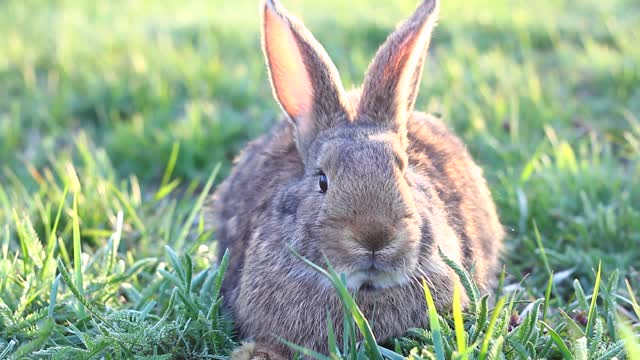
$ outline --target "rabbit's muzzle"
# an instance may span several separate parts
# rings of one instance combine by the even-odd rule
[[[373,221],[369,220],[361,222],[352,222],[343,229],[343,247],[340,254],[333,252],[334,258],[329,260],[338,260],[337,270],[346,274],[348,287],[354,290],[380,290],[399,285],[407,282],[416,264],[419,248],[419,231],[411,221],[401,221],[395,225],[389,221]]]

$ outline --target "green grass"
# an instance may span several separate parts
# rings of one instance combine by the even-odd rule
[[[0,292],[0,358],[218,358],[227,356],[239,342],[221,311],[217,293],[223,269],[215,258],[215,238],[203,228],[201,192],[218,183],[229,171],[232,159],[246,142],[268,129],[278,118],[278,108],[272,98],[259,45],[257,5],[254,1],[169,0],[165,1],[9,0],[0,2]],[[640,5],[634,0],[545,1],[534,4],[512,0],[447,0],[442,3],[440,24],[435,33],[417,107],[442,114],[484,168],[508,234],[500,287],[488,297],[475,296],[471,282],[463,290],[476,298],[470,310],[432,317],[432,330],[416,329],[379,347],[367,340],[358,347],[354,334],[371,330],[347,295],[341,292],[348,315],[343,324],[326,324],[331,327],[346,326],[347,338],[330,340],[333,358],[386,357],[491,359],[550,358],[581,359],[640,358],[638,290],[640,286],[640,90]],[[303,18],[336,62],[346,87],[360,83],[368,61],[395,23],[410,13],[417,1],[284,0],[286,7]],[[340,292],[339,274],[328,274]]]

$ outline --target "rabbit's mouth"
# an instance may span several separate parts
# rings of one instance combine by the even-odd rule
[[[364,292],[373,292],[380,289],[377,288],[374,284],[369,282],[364,282],[359,289],[359,291]]]
[[[351,291],[371,293],[379,292],[383,290],[404,285],[409,282],[411,278],[409,275],[412,271],[415,264],[411,261],[412,257],[405,257],[389,248],[375,253],[371,252],[361,253],[357,256],[351,255],[347,266],[343,267],[338,266],[337,269],[346,275],[346,285]]]
[[[402,271],[397,270],[393,271],[384,271],[372,269],[367,269],[353,272],[347,275],[347,287],[358,292],[366,292],[368,293],[377,292],[394,287],[402,285],[408,281],[407,278]]]

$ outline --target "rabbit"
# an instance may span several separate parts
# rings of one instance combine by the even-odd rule
[[[342,324],[342,306],[331,282],[300,260],[295,253],[323,267],[326,260],[346,278],[346,284],[379,340],[400,336],[409,328],[429,326],[422,280],[427,282],[440,312],[451,308],[454,284],[460,280],[439,254],[438,250],[471,273],[483,292],[490,288],[497,268],[504,232],[482,171],[461,142],[439,118],[413,110],[439,5],[437,0],[423,0],[413,14],[388,37],[378,50],[367,71],[361,88],[348,92],[343,89],[338,72],[324,49],[300,21],[289,14],[277,0],[261,1],[262,44],[274,96],[285,116],[271,131],[246,146],[228,177],[212,196],[210,222],[217,234],[219,256],[229,249],[229,263],[221,291],[241,337],[251,340],[233,353],[232,359],[289,359],[294,353],[281,339],[327,354],[327,314],[335,324]],[[341,326],[336,326],[337,339],[341,339]]]

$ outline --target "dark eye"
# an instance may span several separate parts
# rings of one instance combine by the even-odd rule
[[[325,194],[328,189],[328,180],[327,176],[323,173],[320,173],[319,176],[319,184],[320,192]]]

